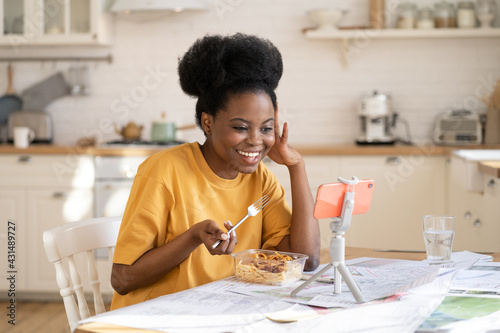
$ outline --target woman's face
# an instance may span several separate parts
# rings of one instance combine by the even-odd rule
[[[204,151],[207,162],[211,168],[220,178],[233,179],[240,173],[252,174],[257,168],[259,163],[267,154],[275,142],[274,123],[274,109],[270,97],[265,93],[245,93],[231,96],[225,108],[219,111],[215,117],[203,113],[201,122],[207,136],[207,140],[204,145]]]

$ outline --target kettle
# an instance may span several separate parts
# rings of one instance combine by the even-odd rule
[[[152,122],[151,135],[152,141],[157,142],[163,143],[176,142],[176,132],[179,130],[183,130],[196,128],[196,124],[191,124],[182,126],[178,126],[173,122],[166,122],[166,115],[163,111],[161,115],[161,120]]]
[[[130,121],[127,125],[119,129],[116,124],[114,124],[115,132],[123,137],[123,139],[127,141],[140,140],[141,134],[143,127],[141,124],[140,126],[131,121]]]

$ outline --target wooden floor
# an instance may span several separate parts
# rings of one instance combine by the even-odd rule
[[[8,307],[10,303],[5,301],[0,301],[0,332],[17,333],[71,333],[62,301],[60,302],[32,302],[20,301],[16,302],[15,317],[15,325],[8,324],[10,319],[8,316],[9,312]],[[108,304],[105,308],[109,309]],[[93,315],[93,308],[91,312]]]
[[[11,312],[7,307],[11,304],[7,302],[3,301],[0,304],[2,314],[0,324],[0,332],[39,333],[70,333],[70,331],[62,301],[60,302],[26,302],[18,301],[16,302],[15,317],[15,325],[11,325],[8,321],[12,319],[7,316]]]

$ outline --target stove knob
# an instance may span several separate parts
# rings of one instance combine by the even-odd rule
[[[127,165],[128,166],[124,166],[123,171],[125,177],[129,178],[133,178],[134,177],[134,173],[131,168],[131,167]]]

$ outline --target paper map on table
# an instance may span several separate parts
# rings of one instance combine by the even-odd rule
[[[488,324],[487,328],[493,328],[496,326],[490,326],[488,321],[495,320],[500,324],[500,316],[498,312],[500,309],[500,298],[494,298],[461,297],[457,296],[446,296],[442,302],[438,307],[424,322],[419,328],[417,332],[432,332],[438,329],[447,329],[449,325],[454,324],[459,325],[463,332],[466,332],[464,325],[466,325],[464,321],[476,319],[469,332],[482,332],[480,324]],[[489,315],[494,315],[485,323],[480,323],[478,319],[483,318]]]
[[[451,289],[449,294],[483,297],[500,297],[500,262],[494,262],[488,263],[482,262],[474,265],[465,270],[460,271],[456,275]]]
[[[447,295],[439,306],[422,324],[419,328],[417,332],[434,332],[438,330],[449,330],[460,328],[460,332],[485,332],[492,329],[500,327],[500,262],[479,262],[466,269],[457,272]]]
[[[411,266],[387,268],[373,268],[348,266],[354,279],[360,288],[366,301],[370,301],[390,296],[432,281],[438,273],[439,267],[431,266]],[[342,285],[342,294],[333,294],[333,285],[317,282],[312,283],[294,297],[289,294],[303,282],[299,281],[285,286],[265,286],[257,284],[250,284],[245,286],[233,288],[230,291],[250,296],[272,298],[297,303],[325,307],[350,307],[357,304],[354,298],[345,284]],[[327,270],[326,275],[333,275],[333,267],[331,272]]]

